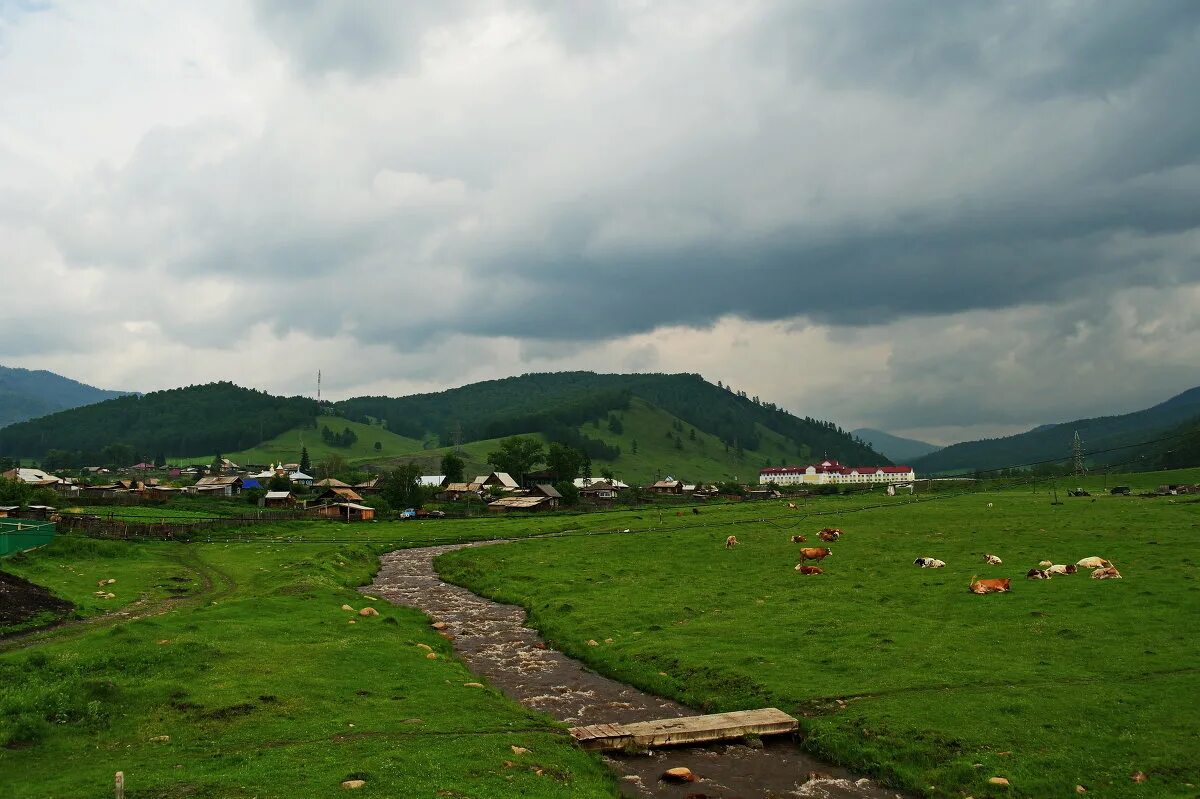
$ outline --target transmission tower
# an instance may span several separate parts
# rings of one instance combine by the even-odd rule
[[[1072,456],[1074,472],[1075,476],[1082,476],[1085,471],[1083,445],[1078,430],[1075,430],[1072,448]]]

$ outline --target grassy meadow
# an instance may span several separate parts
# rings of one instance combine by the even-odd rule
[[[1190,630],[1200,608],[1200,505],[1193,498],[1065,497],[1059,480],[1061,505],[1052,506],[1049,484],[1002,491],[887,498],[880,493],[813,498],[793,512],[780,502],[604,512],[356,524],[279,521],[213,532],[213,543],[121,542],[62,537],[49,547],[4,560],[3,567],[77,603],[77,621],[20,638],[0,639],[0,780],[5,796],[60,799],[108,795],[113,771],[125,771],[129,798],[341,796],[340,781],[362,775],[375,796],[566,797],[615,796],[614,780],[597,759],[574,748],[560,727],[476,682],[420,613],[365,599],[353,589],[370,581],[378,554],[398,547],[508,537],[514,543],[452,553],[438,561],[445,577],[502,600],[522,604],[549,640],[602,672],[708,711],[775,705],[801,716],[810,749],[921,796],[1073,796],[1076,783],[1103,797],[1195,796],[1200,774],[1195,714],[1200,646]],[[1084,574],[1031,583],[1021,575],[1039,559],[1070,563],[1087,555],[1107,556],[1123,571],[1123,581],[1093,581]],[[830,525],[845,530],[821,576],[799,576],[790,535]],[[965,591],[971,575],[1016,577],[1012,594],[979,597]],[[1107,478],[1138,489],[1200,479],[1196,471]],[[920,554],[943,558],[946,570],[921,570],[910,564]],[[376,606],[380,617],[351,616],[341,604]],[[94,596],[97,580],[112,578],[113,600]],[[1001,568],[983,565],[984,551],[1004,557]],[[993,774],[1012,780],[1008,790],[986,784]],[[1093,475],[1082,485],[1099,491],[1105,478]],[[729,533],[742,541],[733,551],[723,547]]]
[[[713,712],[773,705],[802,715],[810,749],[911,791],[932,796],[1066,796],[1083,784],[1091,795],[1121,797],[1196,796],[1200,782],[1200,751],[1195,714],[1200,688],[1200,642],[1191,629],[1200,611],[1200,503],[1193,498],[1063,497],[1063,505],[1052,506],[1048,486],[960,496],[830,516],[777,516],[771,523],[719,524],[763,512],[749,505],[687,521],[694,526],[643,534],[540,539],[447,554],[438,563],[443,576],[501,601],[521,604],[550,641],[606,674]],[[846,531],[818,576],[799,576],[791,533],[812,533],[829,523]],[[1113,560],[1125,579],[1099,582],[1084,574],[1030,582],[1023,573],[1043,559],[1066,564],[1094,554]],[[976,596],[966,590],[971,576],[1014,577],[1012,594]],[[921,570],[911,564],[918,555],[944,559],[945,570]],[[1121,484],[1156,485],[1172,475],[1123,476]],[[851,510],[851,498],[836,498],[840,505],[817,502],[809,506]],[[999,568],[982,564],[985,551],[1005,559]],[[1010,779],[1009,790],[987,784],[992,775]],[[731,551],[723,545],[731,531],[742,543]],[[590,648],[585,641],[611,639],[615,643]],[[1130,779],[1139,770],[1150,777],[1140,785]]]
[[[543,716],[524,710],[490,689],[465,686],[476,681],[419,613],[363,598],[353,587],[370,582],[377,550],[365,545],[135,544],[66,540],[4,566],[84,602],[100,576],[117,575],[118,603],[155,595],[165,577],[187,577],[188,596],[174,609],[142,618],[59,630],[30,642],[10,641],[0,659],[0,781],[6,799],[110,796],[114,771],[124,770],[129,799],[172,797],[330,797],[344,795],[340,782],[351,777],[368,780],[364,796],[611,797],[614,780],[598,761],[574,748],[563,730]],[[381,616],[366,618],[339,609],[342,604],[377,607]]]

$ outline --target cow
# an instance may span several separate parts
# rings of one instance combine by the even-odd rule
[[[1051,575],[1068,575],[1076,573],[1078,571],[1078,567],[1073,564],[1053,564],[1046,568],[1047,573]]]
[[[1117,568],[1110,566],[1102,568],[1097,568],[1091,575],[1093,579],[1123,579]]]
[[[842,530],[835,528],[824,528],[818,533],[818,537],[823,541],[832,542],[838,540],[842,534]]]
[[[804,535],[792,535],[790,539],[791,543],[805,543],[807,539]]]
[[[788,504],[788,508],[792,510],[796,510],[797,509],[797,505],[793,502],[789,502]]]
[[[1038,568],[1047,569],[1053,565],[1052,561],[1046,560],[1042,561],[1038,563]]]
[[[831,555],[831,550],[826,547],[818,547],[814,548],[802,548],[800,551],[801,566],[807,560],[813,560],[819,562]],[[799,570],[799,564],[796,569]]]
[[[697,508],[692,508],[692,513],[695,515],[700,515],[700,510]]]
[[[1011,578],[991,579],[978,579],[973,576],[969,589],[972,593],[979,594],[1010,592]]]
[[[1033,580],[1043,580],[1051,578],[1051,574],[1044,569],[1032,568],[1026,573],[1026,578]]]
[[[914,560],[914,565],[924,568],[945,568],[945,562],[934,558],[926,557],[920,557]]]
[[[984,562],[989,565],[997,566],[998,565],[1002,565],[1002,561],[999,557],[989,553],[984,555]]]
[[[1080,560],[1075,564],[1079,568],[1093,569],[1102,568],[1107,568],[1113,566],[1110,562],[1098,556],[1091,556]]]
[[[802,574],[809,575],[816,575],[823,574],[823,569],[819,567],[814,566],[798,565],[795,569]]]
[[[726,539],[725,544],[726,548],[731,549],[740,543],[739,542],[735,535],[729,535]]]

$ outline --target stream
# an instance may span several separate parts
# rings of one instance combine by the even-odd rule
[[[444,622],[455,650],[474,673],[485,678],[508,697],[571,726],[605,723],[622,723],[698,715],[693,709],[596,674],[582,663],[548,647],[535,630],[525,626],[526,614],[521,607],[499,604],[439,579],[432,560],[447,551],[487,544],[460,544],[399,550],[384,555],[375,581],[361,591],[397,604],[421,610],[434,621]],[[788,735],[765,738],[760,748],[736,742],[663,749],[644,754],[607,753],[600,756],[619,777],[622,796],[685,799],[815,797],[826,799],[901,799],[902,795],[809,756]],[[694,783],[674,784],[658,779],[667,768],[686,766],[699,778]]]

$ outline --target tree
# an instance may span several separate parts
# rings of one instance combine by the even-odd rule
[[[580,467],[580,475],[584,478],[590,480],[592,476],[592,465],[590,456],[589,456],[586,451],[582,453],[582,463]]]
[[[677,434],[674,438],[674,448],[677,450],[682,450],[683,448],[682,439]]]
[[[600,473],[602,478],[608,480],[615,480],[615,473],[611,469],[607,468],[602,468]]]
[[[306,447],[302,447],[302,450],[299,462],[299,471],[305,474],[311,474],[310,470],[312,467],[310,456]]]
[[[374,443],[374,450],[379,453],[382,449],[382,444],[379,440]]]
[[[276,474],[268,481],[268,490],[273,491],[290,491],[292,487],[290,479],[285,475]]]
[[[695,441],[697,437],[695,428],[691,428],[689,434],[689,438],[691,441]]]
[[[465,460],[454,452],[450,452],[443,456],[440,467],[442,474],[446,476],[448,482],[455,483],[460,483],[464,482]]]
[[[544,457],[544,449],[542,443],[536,439],[524,436],[514,436],[502,440],[499,449],[488,454],[487,461],[499,471],[506,472],[522,483],[526,474],[536,465],[542,462]]]
[[[222,471],[222,464],[223,458],[219,451],[214,458],[210,466],[210,474],[219,475]]]
[[[558,443],[551,443],[545,459],[551,482],[556,483],[564,481],[571,481],[579,475],[584,456],[578,451]]]
[[[565,480],[555,484],[555,488],[562,496],[562,504],[568,507],[577,505],[579,502],[579,489],[575,486],[573,482]]]
[[[167,463],[167,459],[165,453],[161,452],[154,457],[154,465],[158,467],[164,467]]]
[[[424,501],[424,495],[419,482],[421,474],[421,467],[414,463],[406,463],[383,477],[380,494],[388,503],[391,507],[403,509],[420,507]]]
[[[639,447],[638,442],[635,438],[631,443],[631,451],[634,455],[638,454],[638,449]]]
[[[608,418],[608,426],[611,432],[618,435],[623,434],[623,424],[620,418],[615,414],[610,414]]]
[[[317,470],[321,479],[335,477],[346,470],[347,466],[345,459],[341,455],[334,453],[329,453],[322,462],[317,465]]]

